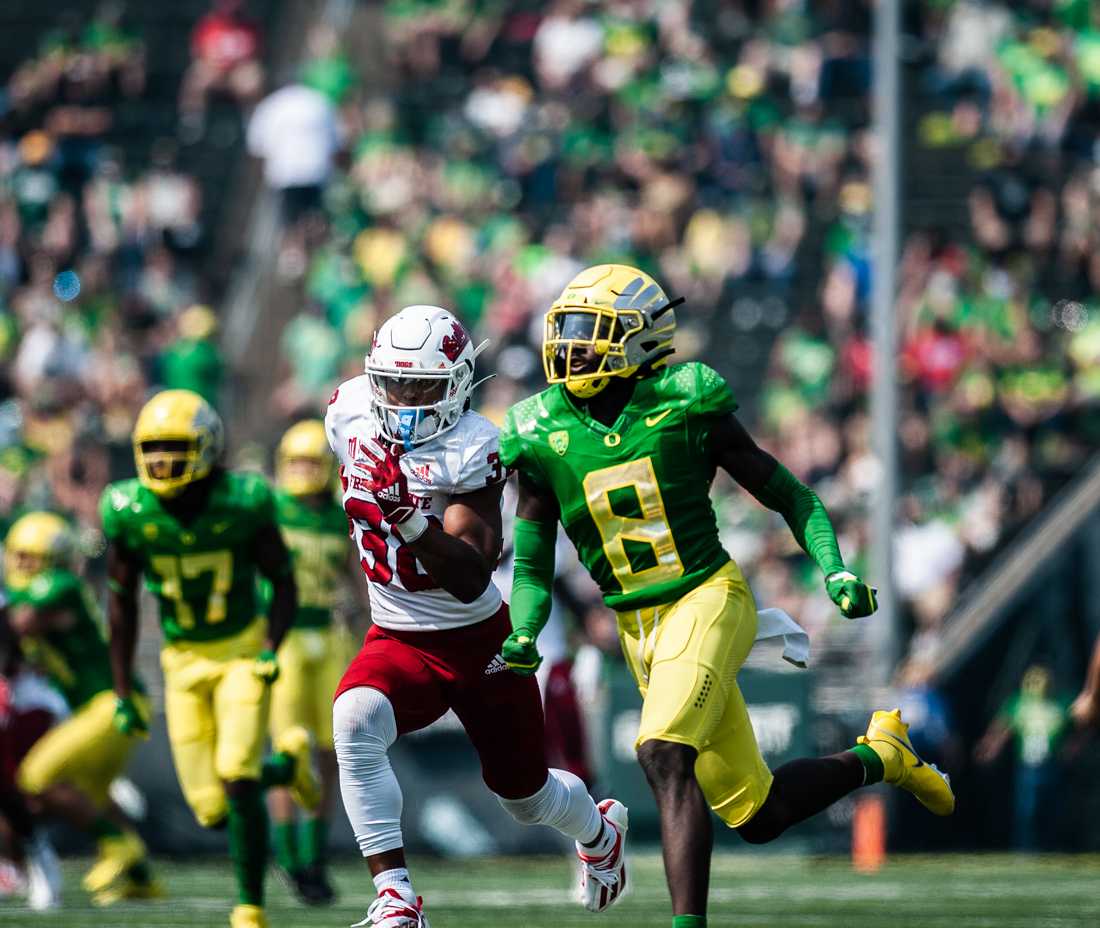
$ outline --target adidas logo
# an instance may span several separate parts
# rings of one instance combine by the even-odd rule
[[[507,665],[503,660],[502,656],[498,654],[499,655],[494,656],[484,671],[485,675],[491,675],[508,669]]]

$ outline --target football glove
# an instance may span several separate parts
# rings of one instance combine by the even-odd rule
[[[514,631],[504,642],[501,649],[501,657],[512,672],[525,676],[534,675],[543,659],[537,649],[536,641],[529,635],[521,631]]]
[[[119,696],[116,700],[113,722],[116,729],[126,735],[144,738],[149,737],[148,721],[134,700],[132,696]]]
[[[842,570],[833,573],[826,577],[825,584],[828,595],[846,618],[852,619],[872,615],[877,609],[876,589],[870,586],[850,571]]]
[[[265,649],[255,658],[252,669],[253,675],[266,684],[272,684],[277,680],[280,670],[275,652],[269,649]]]
[[[427,518],[420,512],[408,489],[407,478],[400,465],[401,447],[396,445],[381,446],[377,443],[362,442],[360,446],[363,452],[374,464],[369,470],[367,485],[384,517],[395,529],[403,542],[410,543],[419,538],[428,528]]]

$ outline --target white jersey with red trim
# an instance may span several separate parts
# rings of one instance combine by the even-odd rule
[[[500,592],[492,582],[476,600],[465,604],[435,584],[385,521],[367,485],[367,472],[372,462],[362,449],[362,441],[378,440],[379,429],[370,411],[371,387],[365,374],[342,383],[330,401],[324,422],[329,443],[338,461],[343,487],[343,505],[348,515],[360,563],[368,579],[373,623],[387,629],[432,631],[455,628],[485,620],[495,614],[503,603]],[[467,410],[452,429],[403,454],[400,460],[410,493],[423,513],[439,524],[452,497],[498,484],[507,478],[499,458],[498,429],[480,414]]]

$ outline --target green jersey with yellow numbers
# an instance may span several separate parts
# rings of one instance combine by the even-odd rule
[[[320,508],[281,490],[275,490],[276,516],[285,544],[291,553],[298,596],[298,606],[293,624],[295,628],[326,628],[331,624],[333,607],[348,560],[348,520],[343,508],[334,500],[326,497]],[[265,613],[270,604],[271,583],[260,579],[260,593]]]
[[[273,530],[275,511],[274,495],[263,477],[255,474],[222,472],[212,478],[215,482],[200,513],[185,524],[165,509],[158,497],[134,479],[108,485],[101,500],[102,525],[108,539],[123,546],[141,562],[147,586],[158,599],[163,634],[169,642],[219,640],[239,633],[257,617],[255,552],[258,533]]]
[[[28,605],[34,609],[65,614],[64,626],[38,636],[28,636],[21,639],[21,648],[29,661],[46,673],[74,711],[98,693],[112,688],[113,684],[107,643],[104,636],[102,614],[88,585],[72,572],[61,569],[51,569],[38,574],[24,587],[9,590],[10,606]]]
[[[592,419],[572,401],[561,383],[513,406],[507,413],[500,437],[501,462],[522,472],[534,484],[557,498],[564,528],[585,567],[601,589],[606,605],[620,612],[675,601],[703,582],[730,559],[720,542],[709,490],[715,471],[708,439],[715,422],[738,408],[722,376],[702,363],[692,362],[672,366],[638,381],[628,404],[611,427]]]

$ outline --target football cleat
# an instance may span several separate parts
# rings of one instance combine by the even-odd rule
[[[865,735],[858,737],[857,743],[869,746],[880,758],[884,767],[884,782],[897,786],[911,793],[927,808],[936,815],[945,816],[952,814],[955,808],[955,797],[950,785],[950,778],[933,764],[926,764],[917,754],[908,737],[908,725],[902,721],[900,709],[889,711],[882,710],[874,712]]]
[[[162,884],[155,879],[151,880],[139,881],[131,877],[111,885],[107,889],[93,895],[92,900],[93,904],[100,907],[105,907],[124,901],[153,901],[165,898],[166,893]]]
[[[99,858],[85,875],[82,882],[84,889],[93,895],[101,893],[126,874],[131,868],[145,859],[146,853],[145,845],[135,832],[126,832],[119,836],[103,838],[99,842]]]
[[[428,920],[423,911],[423,901],[421,897],[416,898],[415,904],[411,903],[396,890],[390,887],[382,890],[369,908],[365,918],[351,926],[351,928],[430,928]]]
[[[306,811],[313,811],[319,806],[321,797],[320,783],[313,763],[312,740],[307,730],[301,726],[294,726],[283,732],[274,745],[276,751],[290,755],[295,761],[294,775],[288,786],[292,797],[297,804]]]
[[[605,799],[597,805],[604,821],[615,833],[615,842],[610,851],[598,858],[590,856],[580,843],[576,843],[576,851],[581,864],[580,900],[587,910],[593,912],[604,911],[624,895],[627,887],[627,874],[625,848],[625,837],[628,826],[628,815],[626,807],[619,801],[612,799]]]
[[[28,907],[36,912],[60,907],[61,902],[62,877],[59,861],[51,845],[44,836],[36,834],[26,845],[26,888]]]
[[[230,928],[267,928],[268,924],[263,908],[257,905],[245,904],[238,904],[232,910],[230,916]]]

